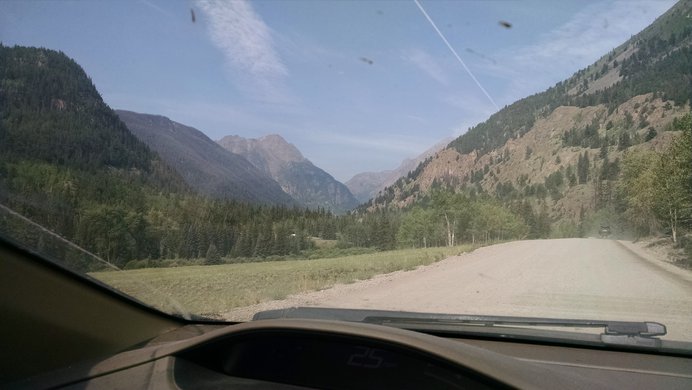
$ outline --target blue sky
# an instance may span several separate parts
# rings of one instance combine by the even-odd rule
[[[110,107],[163,115],[201,130],[214,140],[233,134],[254,138],[276,132],[298,147],[308,159],[344,182],[358,172],[395,168],[403,158],[415,156],[447,136],[457,136],[502,107],[518,99],[543,90],[588,65],[648,25],[675,3],[670,0],[644,1],[452,1],[428,0],[412,1],[168,1],[0,1],[0,41],[6,45],[40,46],[63,51],[82,65]],[[511,28],[502,27],[500,21],[510,22]],[[442,38],[457,52],[458,59]]]

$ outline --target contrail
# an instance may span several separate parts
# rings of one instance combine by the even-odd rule
[[[418,0],[413,0],[419,9],[432,26],[448,48],[460,63],[469,75],[493,105],[496,110],[500,110],[498,106],[489,94],[483,87],[478,80],[467,66],[448,41],[422,6]]]

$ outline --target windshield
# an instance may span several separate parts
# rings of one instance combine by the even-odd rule
[[[545,2],[425,1],[137,1],[105,2],[0,1],[0,236],[168,314],[244,322],[260,311],[302,306],[552,319],[656,322],[667,326],[666,340],[692,341],[692,30],[692,1],[568,1],[555,6]]]

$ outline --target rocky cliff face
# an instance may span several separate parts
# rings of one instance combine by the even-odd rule
[[[529,131],[523,135],[488,153],[460,153],[455,147],[441,150],[421,166],[415,178],[401,178],[370,204],[371,209],[386,207],[406,207],[434,188],[451,188],[487,194],[502,199],[537,198],[554,219],[578,220],[582,212],[590,212],[595,208],[599,197],[611,198],[614,194],[614,181],[604,179],[604,170],[609,169],[616,178],[619,171],[619,163],[630,150],[663,150],[677,134],[668,130],[673,120],[689,112],[689,106],[675,107],[651,93],[633,97],[610,112],[605,105],[583,107],[561,106],[545,117],[537,120]],[[593,130],[592,140],[598,140],[599,146],[569,144],[570,132],[582,131],[587,123]],[[578,178],[579,160],[588,157],[582,181]]]
[[[311,208],[321,207],[339,213],[349,210],[357,206],[358,202],[346,186],[335,179],[325,171],[317,167],[304,157],[296,147],[286,141],[280,135],[269,135],[256,139],[249,139],[234,135],[223,138],[216,142],[227,150],[244,157],[257,168],[268,174],[281,185],[282,189],[302,204]]]

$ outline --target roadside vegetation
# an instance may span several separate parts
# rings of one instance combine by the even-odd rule
[[[183,308],[193,313],[218,316],[235,307],[247,306],[265,301],[283,299],[292,294],[329,288],[334,285],[368,279],[376,275],[403,270],[412,270],[419,266],[431,264],[447,257],[472,250],[472,245],[449,247],[393,250],[374,253],[308,260],[287,260],[201,266],[190,266],[166,268],[153,268],[119,271],[93,272],[91,276],[152,306],[169,311],[177,311]],[[173,297],[177,303],[171,303],[168,297]]]
[[[688,114],[682,118],[674,121],[673,126],[682,133],[669,147],[661,152],[634,152],[627,155],[623,163],[623,173],[618,188],[623,221],[633,228],[639,237],[662,233],[670,237],[675,247],[682,249],[686,255],[680,260],[685,266],[692,267],[692,116]]]

